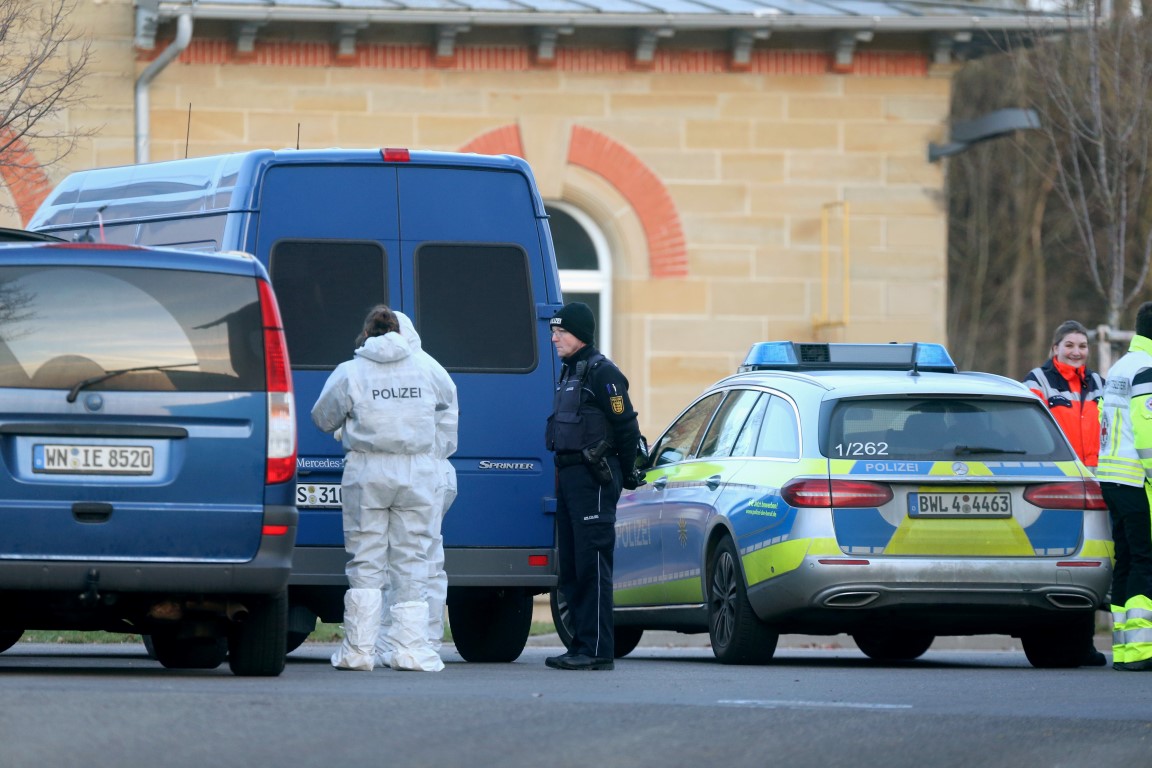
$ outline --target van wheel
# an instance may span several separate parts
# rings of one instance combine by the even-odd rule
[[[558,635],[565,648],[570,650],[572,643],[572,634],[570,624],[570,615],[566,599],[555,589],[550,592],[550,605],[554,624]],[[625,657],[637,647],[643,635],[643,628],[627,626],[615,626],[613,634],[614,640],[614,658],[620,658]]]
[[[24,630],[0,630],[0,653],[9,649],[19,641],[24,633]]]
[[[566,650],[570,650],[573,638],[571,630],[570,614],[567,602],[563,595],[556,588],[550,592],[550,606],[554,625],[557,633]]]
[[[288,597],[286,590],[274,595],[249,598],[245,601],[249,610],[247,616],[232,626],[228,640],[228,660],[231,671],[238,676],[277,676],[284,670],[287,644]]]
[[[853,638],[860,650],[871,659],[884,662],[901,661],[911,661],[923,655],[933,643],[935,636],[924,632],[883,632],[870,631],[853,634]]]
[[[532,595],[525,590],[517,589],[449,587],[447,604],[450,627],[457,652],[467,661],[485,663],[505,663],[515,661],[523,651],[531,628],[532,612]]]
[[[318,618],[316,613],[306,606],[298,603],[290,603],[288,615],[288,623],[286,653],[291,653],[302,645],[315,629]]]
[[[167,669],[214,669],[220,666],[226,657],[228,648],[226,639],[222,637],[178,637],[176,630],[151,633],[151,643],[156,659]]]
[[[141,637],[145,650],[147,656],[153,660],[157,659],[154,643],[150,634],[143,634]]]
[[[753,611],[748,598],[739,556],[731,538],[725,537],[719,543],[713,556],[708,587],[708,607],[709,633],[714,655],[723,664],[763,664],[771,660],[780,637],[760,621]]]

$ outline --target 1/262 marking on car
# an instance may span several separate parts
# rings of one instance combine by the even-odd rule
[[[152,446],[75,445],[63,444],[35,444],[33,448],[33,471],[40,473],[68,473],[130,475],[151,475],[154,470],[154,452]]]

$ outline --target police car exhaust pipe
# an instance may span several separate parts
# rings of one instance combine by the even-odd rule
[[[878,592],[847,592],[834,595],[825,599],[822,604],[827,607],[840,608],[853,608],[865,606],[877,600],[880,596]]]
[[[1095,602],[1086,596],[1079,594],[1053,593],[1046,595],[1049,602],[1057,608],[1068,609],[1094,609],[1097,607]]]

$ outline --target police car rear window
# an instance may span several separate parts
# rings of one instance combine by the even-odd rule
[[[912,460],[1029,461],[1069,461],[1075,458],[1055,423],[1038,402],[937,397],[930,398],[855,399],[839,401],[832,410],[828,426],[821,440],[822,453],[829,458],[860,459],[879,457]]]
[[[265,383],[261,313],[256,282],[250,277],[160,269],[80,266],[0,267],[0,387],[70,389],[85,380],[84,391],[258,391]]]

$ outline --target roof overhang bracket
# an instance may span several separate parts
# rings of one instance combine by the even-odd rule
[[[341,59],[348,59],[356,56],[356,39],[358,34],[368,26],[368,22],[357,22],[355,23],[342,23],[336,26],[334,40],[337,50],[337,57]]]
[[[956,49],[971,42],[972,38],[971,31],[966,30],[955,32],[937,32],[932,34],[930,43],[934,64],[943,65],[952,63]]]
[[[855,52],[858,43],[870,42],[875,34],[870,30],[844,30],[836,33],[834,40],[834,71],[845,72],[850,70],[852,66]]]
[[[156,41],[156,35],[159,24],[158,0],[139,0],[135,12],[135,36],[134,43],[136,48],[143,50],[154,50]]]
[[[552,64],[555,60],[556,46],[559,36],[573,34],[574,26],[548,26],[546,27],[535,27],[534,32],[534,37],[536,48],[536,58],[538,62]]]
[[[261,27],[264,26],[263,22],[247,21],[237,22],[234,29],[237,51],[239,54],[249,55],[253,54],[257,35]]]
[[[731,38],[732,64],[734,69],[747,69],[751,64],[751,57],[755,42],[769,39],[772,30],[767,29],[737,29],[732,31]]]
[[[456,40],[457,36],[470,31],[470,25],[445,24],[436,26],[435,58],[440,61],[446,61],[454,58]]]
[[[640,28],[637,33],[635,53],[635,63],[644,66],[651,66],[654,62],[655,53],[659,40],[674,37],[674,29],[667,27],[660,28]]]

